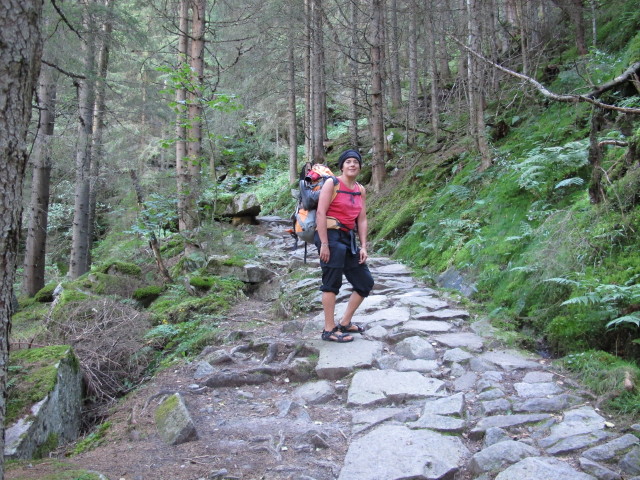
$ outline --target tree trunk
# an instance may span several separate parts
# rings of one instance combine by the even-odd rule
[[[469,52],[467,55],[467,64],[470,122],[471,131],[481,158],[480,171],[487,169],[491,164],[491,156],[488,141],[486,135],[486,127],[484,119],[484,96],[482,92],[483,74],[478,60]],[[479,0],[467,0],[468,40],[469,48],[473,51],[480,52],[480,35],[478,21],[481,16],[481,12]]]
[[[89,233],[88,237],[89,247],[88,251],[89,259],[88,264],[91,265],[91,252],[95,235],[97,198],[100,187],[100,168],[103,158],[103,143],[104,121],[106,102],[106,82],[108,71],[109,55],[112,31],[112,0],[104,0],[104,5],[107,10],[107,18],[102,27],[102,36],[98,58],[95,101],[93,115],[93,130],[90,172],[90,196]]]
[[[436,41],[436,36],[434,31],[435,23],[433,13],[433,8],[429,8],[427,18],[426,38],[427,48],[427,64],[428,76],[430,80],[430,92],[429,113],[431,121],[431,129],[435,139],[437,139],[439,132],[439,112],[440,108],[439,95],[439,76],[437,60]]]
[[[39,23],[42,11],[42,0],[5,0],[0,3],[0,86],[4,103],[0,123],[0,214],[0,422],[0,452],[4,452],[5,442],[4,438],[7,392],[7,370],[9,351],[9,335],[13,310],[14,284],[22,214],[22,190],[28,153],[26,142],[27,130],[31,115],[31,103],[39,72],[41,52],[41,35]],[[0,459],[0,479],[4,479],[4,455]]]
[[[401,81],[399,59],[400,55],[399,42],[398,15],[397,6],[397,0],[391,0],[390,10],[391,20],[391,32],[389,40],[390,54],[390,79],[391,103],[394,114],[398,113],[402,107]]]
[[[200,186],[200,176],[202,161],[202,118],[203,110],[202,106],[204,82],[204,68],[205,24],[206,0],[192,0],[192,24],[190,58],[190,64],[192,75],[192,84],[189,90],[188,112],[189,118],[188,149],[187,153],[189,160],[190,179],[191,185],[189,191],[189,204],[194,208],[188,218],[191,220],[188,226],[191,231],[199,225],[199,218],[197,206],[197,202]]]
[[[183,232],[191,229],[193,206],[189,203],[190,173],[187,155],[187,111],[186,104],[187,96],[186,79],[182,79],[181,84],[176,87],[176,170],[178,205],[178,215],[179,231]],[[189,40],[189,23],[188,19],[189,5],[189,0],[180,0],[179,12],[178,57],[177,67],[181,77],[186,75],[186,69]]]
[[[383,0],[371,0],[371,37],[370,41],[371,49],[371,130],[373,151],[372,166],[372,178],[371,182],[373,191],[380,191],[383,182],[386,176],[385,163],[384,137],[383,92],[382,63],[382,20]]]
[[[304,91],[304,99],[305,107],[304,120],[305,152],[305,161],[310,161],[312,153],[312,130],[311,128],[313,115],[312,94],[312,84],[311,63],[312,52],[311,45],[312,41],[311,10],[311,2],[314,0],[305,0],[304,5],[305,32],[304,71],[305,80]]]
[[[352,1],[350,14],[352,27],[350,39],[350,54],[349,58],[350,80],[351,84],[350,89],[350,115],[349,136],[352,147],[357,149],[359,145],[358,110],[359,69],[357,56],[358,30],[356,27],[358,24],[358,7],[356,3]]]
[[[409,31],[408,35],[409,83],[409,92],[407,114],[407,143],[409,147],[415,145],[417,122],[418,124],[418,60],[417,37],[417,20],[418,6],[416,0],[412,0],[410,3]]]
[[[311,125],[312,139],[312,159],[313,163],[324,163],[325,156],[324,147],[324,143],[326,127],[324,123],[326,117],[325,113],[326,109],[324,88],[323,37],[323,25],[321,7],[321,0],[313,0],[311,4],[312,30],[311,38],[312,40],[311,48],[312,52],[311,59],[311,70],[312,112],[313,112]]]
[[[49,66],[42,66],[40,76],[38,95],[38,105],[40,112],[40,120],[32,154],[33,171],[31,191],[29,223],[27,233],[25,252],[24,272],[22,289],[24,294],[32,297],[45,286],[46,241],[47,235],[51,167],[51,138],[54,132],[57,74]]]
[[[90,229],[89,225],[90,209],[90,186],[91,178],[90,174],[92,137],[93,127],[93,112],[95,96],[95,53],[94,38],[88,34],[81,45],[85,74],[85,78],[78,79],[76,84],[78,100],[78,134],[76,150],[74,216],[72,230],[72,239],[69,274],[70,279],[76,279],[89,270],[89,239]],[[89,7],[93,0],[83,0],[83,27],[85,32],[93,32],[93,20]]]
[[[294,184],[298,178],[297,143],[297,127],[296,104],[295,60],[294,53],[295,43],[293,30],[292,27],[289,32],[288,66],[289,82],[288,106],[289,126],[289,178],[290,184]]]

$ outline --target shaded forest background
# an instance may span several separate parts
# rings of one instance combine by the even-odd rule
[[[418,0],[192,1],[45,1],[42,17],[43,53],[29,136],[29,167],[25,176],[23,224],[15,289],[19,303],[10,340],[16,346],[56,343],[71,338],[84,347],[91,395],[97,403],[114,400],[134,387],[154,368],[194,354],[212,339],[212,327],[243,288],[238,280],[208,275],[202,270],[208,254],[228,254],[239,264],[253,257],[252,246],[230,241],[238,233],[220,217],[218,207],[240,193],[255,192],[265,214],[291,215],[295,204],[289,191],[305,161],[334,163],[343,147],[358,147],[365,156],[364,182],[370,190],[370,250],[400,259],[431,283],[454,277],[466,287],[460,299],[499,329],[502,340],[562,359],[566,367],[585,373],[601,391],[620,390],[611,403],[622,412],[637,413],[638,395],[633,385],[625,391],[622,380],[636,379],[640,336],[639,169],[640,111],[640,13],[634,0],[474,1]],[[91,354],[101,347],[81,341],[79,323],[96,325],[107,316],[134,334],[128,347],[115,353],[112,371]],[[291,299],[281,299],[279,308],[288,314],[298,313]],[[111,283],[117,270],[130,276],[127,285]],[[133,363],[124,360],[133,351],[142,352]],[[62,283],[64,298],[52,293]]]

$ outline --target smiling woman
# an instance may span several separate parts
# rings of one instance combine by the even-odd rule
[[[366,192],[363,186],[355,181],[362,168],[362,157],[358,151],[349,149],[340,154],[338,163],[342,174],[334,178],[334,182],[326,182],[321,190],[317,212],[317,229],[314,240],[319,252],[322,271],[322,301],[325,325],[321,336],[322,340],[342,343],[354,341],[353,333],[364,333],[364,327],[350,323],[354,313],[373,288],[373,279],[366,264],[367,256],[367,238],[368,228],[366,212]],[[354,288],[342,319],[336,326],[335,321],[336,296],[341,289],[343,273]],[[339,189],[334,196],[335,184]],[[356,236],[360,242],[360,249],[357,245]]]

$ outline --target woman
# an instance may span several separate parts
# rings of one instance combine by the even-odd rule
[[[373,288],[374,281],[366,264],[367,256],[367,237],[366,192],[363,186],[357,183],[356,179],[362,168],[362,158],[359,152],[349,149],[340,155],[338,163],[341,174],[335,181],[326,181],[321,191],[316,216],[317,228],[314,241],[319,252],[322,271],[322,302],[324,313],[324,328],[321,336],[322,340],[342,343],[354,341],[353,333],[364,333],[364,328],[360,325],[351,323],[354,313]],[[335,323],[335,313],[336,297],[341,287],[343,273],[353,288],[344,315],[338,324]],[[359,239],[361,247],[356,246],[356,234]]]

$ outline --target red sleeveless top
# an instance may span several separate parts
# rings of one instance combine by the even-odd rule
[[[356,220],[362,210],[363,202],[359,183],[355,184],[353,189],[348,189],[344,183],[338,179],[339,183],[337,195],[331,203],[327,211],[327,216],[334,217],[343,225],[347,228],[353,230],[356,225]]]

